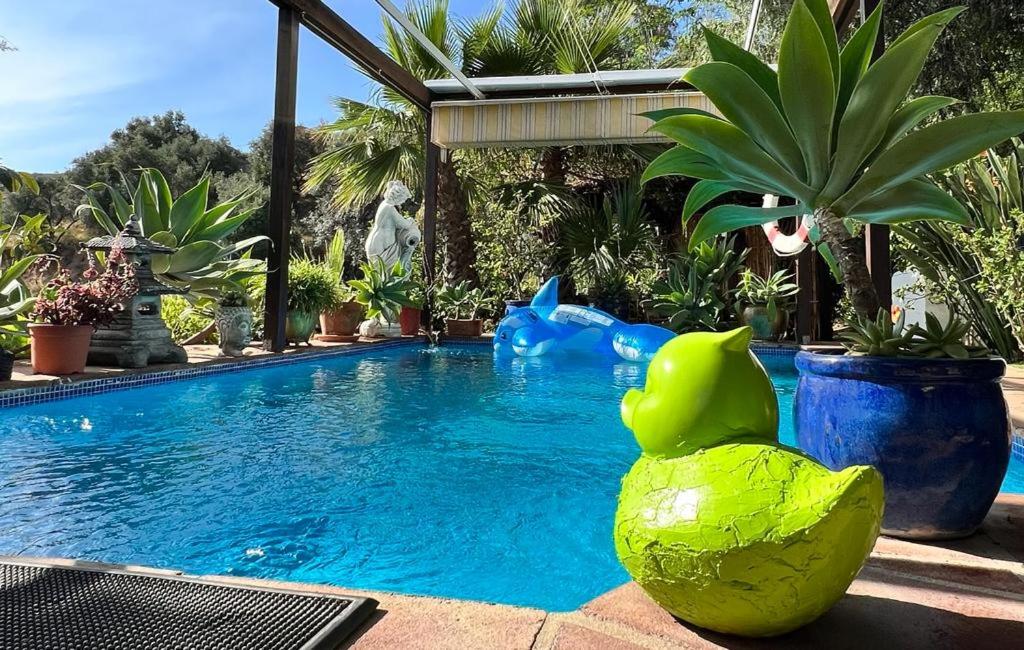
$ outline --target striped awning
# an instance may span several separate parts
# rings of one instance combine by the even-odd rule
[[[650,143],[666,141],[660,134],[648,132],[651,122],[639,114],[655,110],[679,107],[687,107],[716,112],[712,104],[701,92],[686,91],[644,94],[434,102],[431,137],[433,143],[445,149],[493,147],[519,147]]]

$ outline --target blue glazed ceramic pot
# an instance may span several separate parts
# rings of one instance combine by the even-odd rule
[[[999,490],[1010,459],[1010,416],[999,385],[1006,364],[1000,359],[950,360],[901,359],[821,354],[801,352],[795,358],[800,375],[794,407],[795,426],[800,447],[833,470],[855,465],[874,465],[883,474],[886,500],[882,531],[887,535],[915,539],[949,539],[970,535],[981,524]]]

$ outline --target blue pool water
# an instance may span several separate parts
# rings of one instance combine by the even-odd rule
[[[614,556],[610,530],[620,480],[639,453],[633,438],[618,420],[618,401],[627,388],[643,383],[642,366],[596,358],[494,359],[488,348],[399,348],[249,371],[4,410],[0,418],[0,554],[48,555],[176,568],[193,573],[216,573],[313,582],[570,610],[628,579]],[[784,439],[791,441],[791,398],[796,379],[790,358],[766,357],[780,397]]]

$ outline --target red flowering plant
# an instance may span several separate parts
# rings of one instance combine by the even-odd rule
[[[108,324],[124,309],[124,303],[136,295],[138,290],[134,267],[119,249],[111,250],[104,270],[98,271],[93,261],[83,273],[83,281],[75,281],[68,270],[59,266],[56,275],[44,286],[34,306],[32,317],[35,322],[63,326],[90,325],[96,327]]]

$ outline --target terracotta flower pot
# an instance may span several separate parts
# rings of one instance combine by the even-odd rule
[[[364,306],[352,300],[341,305],[338,309],[320,314],[321,338],[334,337],[352,337],[357,338],[357,333],[364,310]]]
[[[401,334],[406,336],[418,334],[421,320],[421,309],[413,307],[403,306],[400,313],[400,319]]]
[[[31,340],[31,363],[35,374],[58,375],[67,375],[83,372],[85,368],[91,339],[94,329],[91,325],[68,326],[45,324],[28,324]]]
[[[481,319],[447,319],[446,324],[448,334],[452,336],[477,337],[482,336],[483,322]]]

